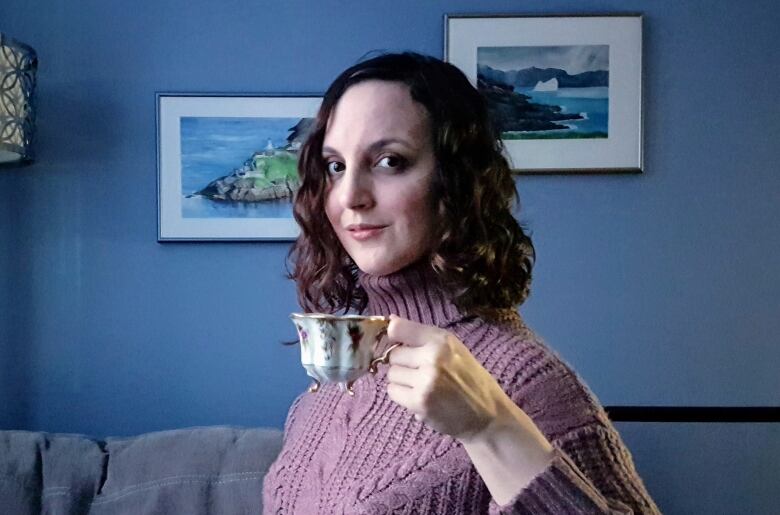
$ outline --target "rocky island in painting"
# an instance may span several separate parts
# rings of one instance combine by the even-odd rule
[[[255,202],[293,197],[299,186],[299,180],[297,172],[297,152],[311,120],[303,118],[296,126],[291,128],[286,145],[276,149],[270,139],[263,151],[257,151],[238,168],[234,169],[231,173],[213,181],[204,188],[194,193],[213,200]]]

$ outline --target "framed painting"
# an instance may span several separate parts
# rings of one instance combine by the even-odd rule
[[[445,15],[445,60],[461,69],[486,98],[491,114],[514,170],[520,173],[621,173],[642,171],[642,15]]]
[[[306,137],[321,100],[318,96],[205,95],[196,94],[157,93],[158,189],[158,241],[227,240],[292,240],[298,236],[298,227],[292,216],[292,199],[299,185],[297,170],[298,151]]]

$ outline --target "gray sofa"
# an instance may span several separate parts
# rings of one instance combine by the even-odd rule
[[[265,428],[203,427],[151,433],[129,438],[90,439],[85,436],[18,431],[0,431],[0,515],[50,514],[65,515],[88,514],[93,515],[258,514],[262,512],[262,483],[264,475],[282,447],[281,430]]]

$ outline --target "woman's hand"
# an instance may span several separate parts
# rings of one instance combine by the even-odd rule
[[[391,351],[389,360],[390,366],[387,374],[389,398],[414,413],[416,417],[438,431],[460,439],[472,438],[489,426],[499,414],[505,412],[507,402],[514,404],[503,391],[496,381],[474,357],[462,342],[453,334],[437,327],[420,324],[392,315],[387,332],[389,340],[405,344]]]
[[[387,374],[389,398],[413,412],[416,417],[438,431],[456,437],[463,445],[472,462],[498,504],[506,504],[547,467],[553,458],[553,448],[532,420],[503,391],[497,382],[456,336],[446,330],[413,322],[396,316],[391,316],[387,334],[390,340],[405,344],[390,352],[390,367]]]

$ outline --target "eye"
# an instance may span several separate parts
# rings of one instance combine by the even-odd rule
[[[378,167],[387,168],[402,168],[404,164],[404,160],[398,156],[392,155],[381,157],[377,164]]]
[[[329,175],[334,175],[342,172],[345,168],[344,164],[337,161],[331,161],[327,163],[327,171]]]

